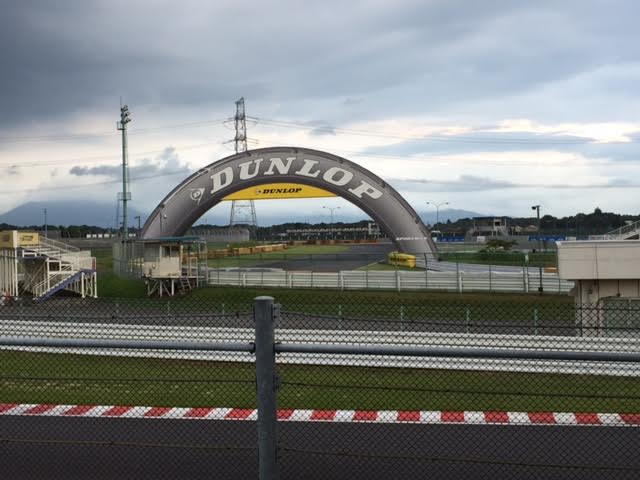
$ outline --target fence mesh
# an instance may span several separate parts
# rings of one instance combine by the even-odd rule
[[[640,437],[640,366],[630,362],[465,358],[303,353],[278,353],[278,460],[282,478],[639,478],[640,466],[636,445]],[[5,478],[255,478],[257,474],[256,383],[255,355],[245,352],[38,347],[13,346],[0,348],[0,450]],[[271,292],[280,306],[275,339],[282,344],[478,348],[586,352],[640,352],[640,306],[631,300],[576,307],[571,298],[558,296],[479,295],[447,296],[426,293],[289,290],[211,289],[175,299],[52,299],[44,303],[18,302],[0,307],[0,336],[15,338],[60,338],[161,341],[254,342],[253,297]]]

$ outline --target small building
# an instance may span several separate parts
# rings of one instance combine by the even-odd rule
[[[508,217],[473,217],[473,226],[468,233],[472,236],[506,236],[509,234]]]
[[[206,279],[207,244],[198,237],[163,237],[154,239],[146,239],[139,241],[142,245],[142,276],[148,287],[148,295],[157,295],[161,297],[165,295],[173,296],[177,293],[185,293],[205,283]]]
[[[581,327],[588,327],[583,330],[585,335],[598,335],[607,330],[607,326],[626,325],[640,326],[640,240],[591,240],[587,241],[558,241],[558,269],[560,278],[576,282],[573,292],[577,308],[577,321]],[[622,304],[625,309],[619,309]]]

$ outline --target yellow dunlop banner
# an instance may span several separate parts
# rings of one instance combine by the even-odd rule
[[[291,183],[274,183],[270,184],[265,184],[247,188],[236,192],[225,197],[224,200],[251,200],[274,199],[307,198],[334,197],[336,195],[320,188],[301,184]]]

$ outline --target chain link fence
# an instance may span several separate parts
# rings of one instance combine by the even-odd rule
[[[510,296],[444,298],[415,293],[388,294],[295,290],[274,294],[281,308],[275,318],[275,343],[277,426],[274,445],[280,478],[638,478],[640,463],[635,446],[640,437],[640,367],[634,357],[640,352],[640,306],[631,300],[576,307],[570,298]],[[22,301],[0,308],[0,452],[5,478],[257,478],[259,469],[258,416],[260,379],[256,367],[254,300],[257,290],[223,290],[173,299],[91,299],[61,298],[38,304]]]

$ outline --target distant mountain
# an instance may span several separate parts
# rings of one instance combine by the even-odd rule
[[[0,223],[4,223],[17,226],[44,225],[44,209],[47,208],[47,225],[88,225],[104,227],[113,227],[115,223],[116,208],[114,204],[95,203],[84,201],[53,201],[49,202],[28,202],[0,215]],[[146,219],[145,215],[134,209],[129,208],[130,226],[137,226],[137,221],[133,218],[138,215],[142,216],[142,223]]]
[[[0,215],[0,224],[4,223],[17,226],[24,226],[43,225],[44,221],[43,209],[47,208],[47,224],[52,225],[86,225],[104,227],[115,227],[115,221],[116,209],[114,204],[96,203],[92,202],[52,201],[50,202],[28,202]],[[286,214],[279,212],[259,211],[259,222],[261,226],[277,225],[295,220],[302,222],[328,222],[329,215],[317,217],[300,213],[296,214]],[[463,218],[467,218],[484,215],[480,213],[459,209],[442,209],[439,214],[440,222],[453,221]],[[206,223],[224,225],[228,223],[228,208],[206,214],[199,223]],[[353,212],[336,215],[335,222],[351,223],[366,219],[366,214]],[[436,212],[431,210],[418,212],[424,222],[433,225],[436,221]],[[140,215],[143,224],[146,219],[146,214],[141,214],[137,209],[129,208],[130,226],[138,226],[134,216]]]

